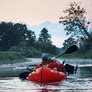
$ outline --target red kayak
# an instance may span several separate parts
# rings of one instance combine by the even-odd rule
[[[66,74],[63,72],[59,72],[50,68],[46,67],[41,67],[37,69],[35,70],[37,71],[33,71],[33,72],[29,74],[28,79],[30,81],[37,81],[42,83],[45,82],[51,82],[60,81],[66,78]]]

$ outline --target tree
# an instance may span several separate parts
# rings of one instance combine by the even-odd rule
[[[11,44],[12,37],[11,39],[13,32],[12,33],[11,29],[12,31],[13,23],[9,22],[11,23],[7,23],[4,22],[0,23],[0,50],[8,50],[6,49],[10,48]]]
[[[73,45],[77,44],[77,40],[75,40],[75,39],[71,37],[69,38],[68,39],[64,41],[63,46],[63,48],[64,50],[69,47]]]
[[[86,38],[86,41],[82,36],[79,40],[78,38],[78,42],[77,40],[79,46],[79,50],[78,51],[83,53],[84,52],[88,51],[90,49],[89,42]]]
[[[28,30],[26,34],[26,39],[25,39],[27,47],[28,46],[33,46],[35,42],[36,36],[34,32],[30,30]]]
[[[9,23],[3,22],[1,23],[0,24],[0,50],[5,51],[3,50],[7,50],[14,46],[18,46],[19,44],[22,45],[29,45],[27,46],[32,45],[33,45],[35,41],[35,36],[34,32],[33,32],[30,30],[28,30],[25,24],[22,24],[18,23],[14,24],[10,22]]]
[[[78,36],[76,37],[82,36],[86,39],[90,39],[90,34],[88,32],[88,30],[87,30],[90,23],[91,22],[87,22],[86,19],[87,18],[83,15],[86,13],[85,9],[80,7],[80,5],[78,5],[78,4],[74,2],[75,3],[70,3],[70,7],[62,12],[67,13],[67,15],[63,17],[61,15],[59,23],[62,23],[65,27],[65,31],[67,31],[66,35],[67,33],[67,35],[72,34],[72,36]]]
[[[51,37],[51,35],[49,34],[47,29],[45,28],[43,28],[40,34],[38,39],[39,39],[40,42],[46,43],[50,42],[51,44],[51,39],[50,41]]]
[[[16,23],[16,25],[15,23],[13,28],[15,32],[17,37],[14,38],[18,39],[18,43],[22,44],[21,45],[25,44],[23,45],[32,46],[34,44],[36,37],[34,32],[30,30],[28,30],[25,24]]]

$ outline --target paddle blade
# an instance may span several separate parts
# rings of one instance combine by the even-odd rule
[[[33,73],[34,68],[29,69],[29,66],[32,66],[30,65],[26,68],[31,71],[29,72],[21,72],[23,73],[19,74],[19,78],[24,79],[26,79],[27,76],[28,78],[28,76],[32,71]]]
[[[30,73],[31,72],[29,72],[24,72],[20,74],[19,77],[19,78],[26,79],[26,76],[27,78]]]
[[[71,53],[77,51],[78,49],[79,48],[75,45],[72,45],[72,46],[68,48],[65,52],[65,54]]]
[[[56,58],[60,58],[59,57],[64,55],[65,54],[71,53],[77,51],[78,49],[79,48],[75,45],[70,46],[66,51],[64,51],[66,52],[56,57]]]

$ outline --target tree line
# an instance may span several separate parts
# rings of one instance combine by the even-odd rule
[[[23,55],[27,57],[34,57],[41,56],[42,53],[47,53],[54,54],[54,55],[58,53],[59,53],[58,48],[54,45],[52,44],[51,39],[51,35],[49,34],[47,29],[45,28],[42,29],[40,35],[39,33],[39,37],[37,40],[35,33],[32,31],[27,29],[27,28],[26,24],[17,23],[7,22],[1,22],[0,25],[0,51],[14,51],[19,52]]]
[[[42,29],[37,40],[35,33],[32,31],[27,29],[26,25],[25,24],[15,23],[15,24],[11,22],[7,23],[5,22],[1,22],[0,25],[0,51],[15,51],[19,52],[23,55],[27,57],[31,57],[38,56],[45,52],[47,53],[54,54],[54,55],[59,53],[59,52],[58,48],[54,45],[52,44],[51,39],[51,35],[49,34],[47,29],[45,28]],[[62,16],[58,19],[60,19],[59,23],[64,25],[62,26],[66,27],[64,29],[65,32],[66,30],[66,35],[69,35],[70,37],[64,41],[62,51],[66,49],[70,46],[74,44],[76,44],[79,48],[78,52],[81,53],[88,51],[92,51],[92,22],[90,20],[88,21],[85,16],[86,12],[86,10],[80,6],[80,5],[75,2],[72,3],[70,3],[69,8],[68,8],[63,11],[66,15],[67,16]],[[90,26],[91,24],[91,28]]]

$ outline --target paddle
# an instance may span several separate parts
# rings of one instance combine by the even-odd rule
[[[62,54],[56,57],[57,58],[58,58],[64,55],[65,54],[66,54],[72,53],[78,50],[78,47],[75,45],[70,46],[63,54]],[[30,65],[26,68],[31,71],[29,72],[24,72],[19,75],[19,78],[26,79],[27,76],[28,78],[28,76],[32,71],[33,73],[33,69],[29,69],[30,66],[38,66],[36,65]]]
[[[31,73],[29,72],[24,72],[20,74],[19,73],[19,78],[23,79],[27,79],[25,78]]]
[[[64,55],[65,54],[73,53],[74,52],[78,50],[78,47],[75,45],[70,46],[63,54],[62,54],[56,57],[57,58],[58,58]]]
[[[33,72],[34,68],[30,69],[29,68],[30,66],[34,66],[35,65],[30,65],[26,68],[31,72],[21,72],[23,73],[19,74],[19,78],[23,79],[27,79],[25,78],[29,76],[28,75],[32,72]],[[35,66],[37,66],[36,64]]]

